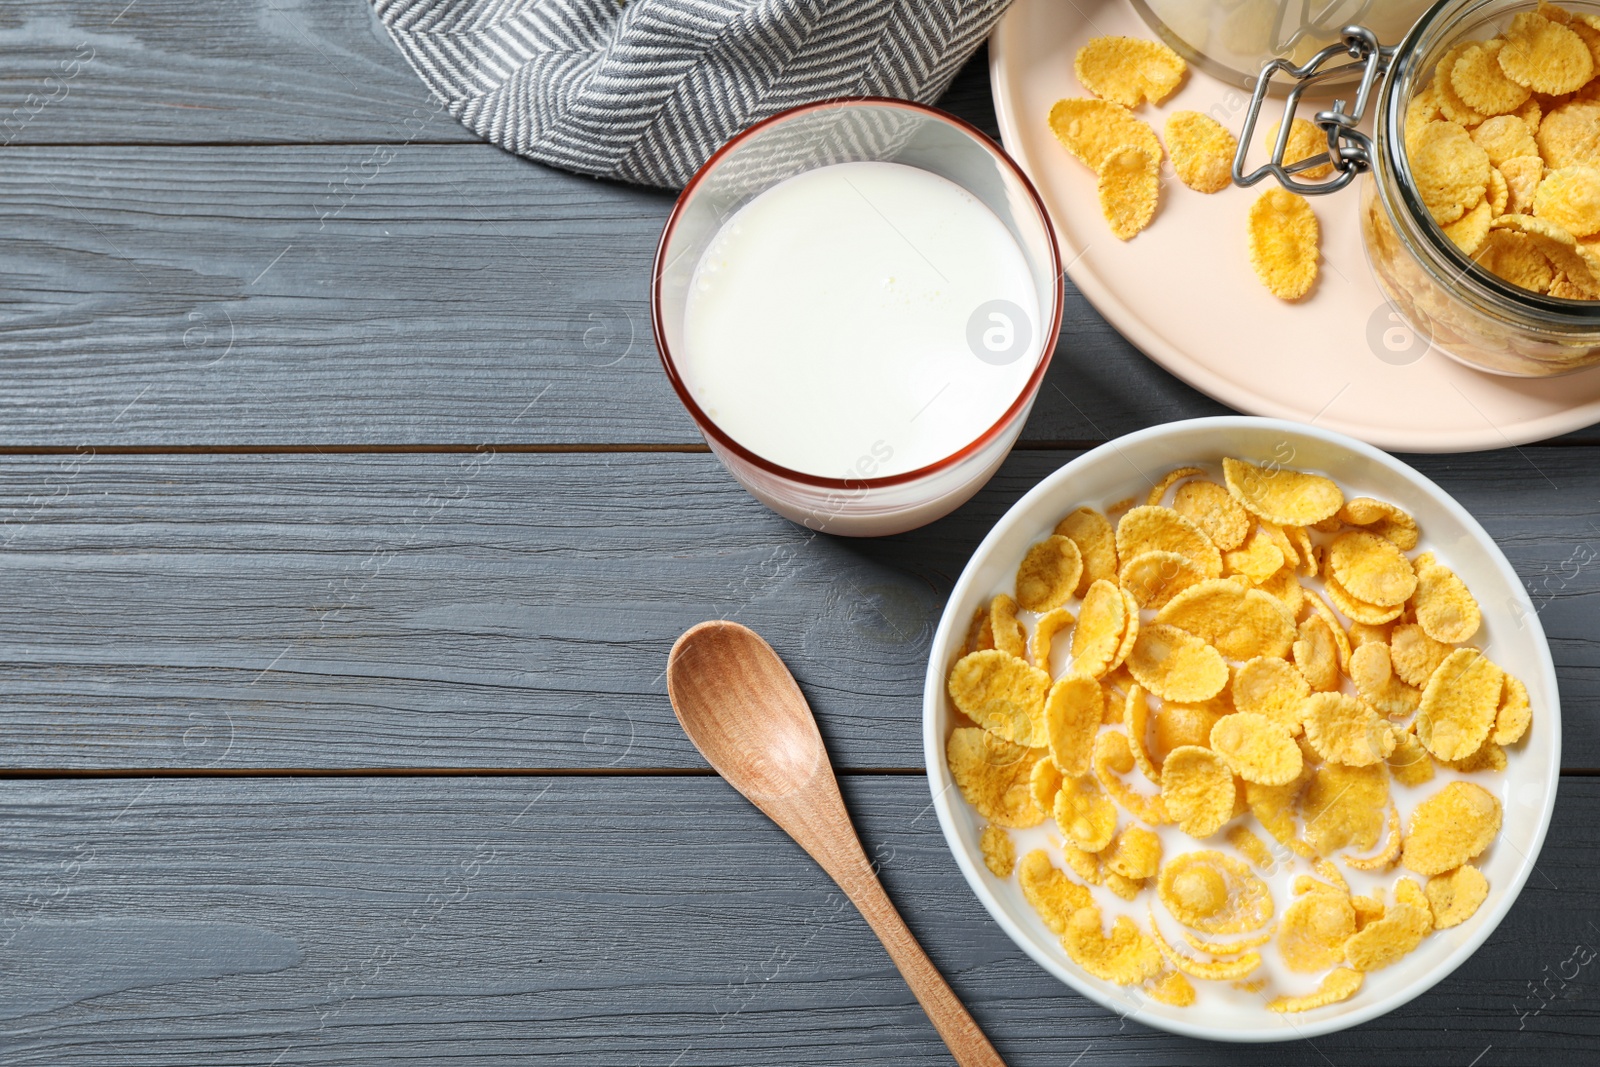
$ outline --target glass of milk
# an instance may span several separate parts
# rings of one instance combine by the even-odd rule
[[[683,191],[660,239],[653,285],[654,335],[667,375],[714,453],[750,493],[781,515],[819,531],[858,537],[896,533],[928,523],[961,505],[993,475],[1021,431],[1054,349],[1061,316],[1061,263],[1046,210],[1028,179],[1000,148],[968,124],[934,109],[898,100],[855,98],[793,108],[748,129],[718,151]]]

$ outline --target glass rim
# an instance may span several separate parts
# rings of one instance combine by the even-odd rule
[[[908,484],[955,467],[995,441],[1037,393],[1057,346],[1064,311],[1063,268],[1053,221],[1037,189],[1024,171],[1002,147],[969,122],[933,106],[895,98],[872,96],[843,96],[791,107],[750,125],[723,144],[701,166],[680,193],[665,224],[654,259],[651,287],[652,331],[662,366],[679,399],[703,434],[713,443],[766,473],[814,488],[859,492]],[[1048,329],[1041,332],[1041,345],[1034,368],[1016,397],[994,424],[960,449],[932,463],[897,475],[868,478],[830,478],[798,471],[762,457],[734,440],[694,400],[676,367],[661,324],[662,284],[668,247],[685,208],[700,183],[730,151],[767,128],[814,111],[861,106],[889,107],[917,112],[963,132],[1007,169],[1028,195],[1036,211],[1046,239],[1054,283]]]
[[[1385,181],[1375,173],[1380,197],[1393,220],[1398,223],[1398,205],[1416,222],[1418,233],[1433,253],[1454,270],[1454,286],[1469,280],[1484,298],[1510,305],[1519,312],[1546,319],[1553,328],[1593,328],[1600,320],[1600,302],[1554,297],[1522,288],[1498,276],[1461,251],[1437,223],[1422,198],[1404,148],[1404,130],[1410,100],[1401,100],[1402,89],[1427,70],[1420,68],[1422,44],[1432,34],[1465,15],[1475,3],[1486,4],[1493,0],[1440,0],[1427,10],[1398,46],[1383,89],[1385,152],[1382,158],[1394,178],[1399,204],[1392,200]],[[1395,226],[1396,235],[1406,236],[1403,227]]]

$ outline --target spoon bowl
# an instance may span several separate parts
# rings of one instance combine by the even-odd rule
[[[827,763],[826,751],[812,712],[789,671],[763,638],[737,623],[714,621],[695,626],[681,637],[672,650],[667,673],[669,695],[681,726],[712,767],[747,797],[784,797],[806,786]]]

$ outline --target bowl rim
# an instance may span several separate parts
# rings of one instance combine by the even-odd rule
[[[650,299],[653,338],[667,378],[697,427],[715,448],[724,449],[770,475],[815,488],[858,492],[907,484],[952,469],[996,440],[1034,400],[1057,347],[1065,303],[1063,280],[1065,275],[1054,224],[1040,193],[1020,165],[1001,146],[974,125],[936,107],[902,99],[874,96],[840,96],[788,108],[750,125],[723,144],[705,161],[679,194],[663,228],[653,262]],[[1041,346],[1035,367],[1016,397],[993,425],[961,449],[928,465],[895,475],[869,478],[831,478],[800,472],[764,458],[735,441],[697,404],[678,372],[666,340],[661,314],[663,278],[668,248],[678,222],[693,193],[724,156],[753,135],[772,126],[813,111],[862,106],[886,107],[917,112],[961,131],[990,154],[1020,183],[1037,213],[1049,252],[1050,269],[1054,279],[1049,328],[1041,333]]]
[[[1289,420],[1243,416],[1218,416],[1172,422],[1127,434],[1090,450],[1051,473],[1007,510],[976,548],[953,587],[932,640],[924,688],[923,717],[924,755],[933,807],[946,842],[968,884],[990,916],[1019,948],[1049,973],[1096,1004],[1148,1026],[1187,1037],[1242,1043],[1263,1043],[1313,1038],[1360,1025],[1405,1005],[1454,972],[1493,934],[1510,910],[1533,871],[1552,818],[1561,769],[1561,730],[1559,689],[1546,634],[1524,586],[1494,539],[1461,504],[1425,475],[1387,453],[1344,434]],[[1219,435],[1246,428],[1275,430],[1343,448],[1396,473],[1449,512],[1478,544],[1512,592],[1523,621],[1531,626],[1541,674],[1553,706],[1544,716],[1552,731],[1550,765],[1544,769],[1542,805],[1536,830],[1525,848],[1517,848],[1522,860],[1514,877],[1473,933],[1420,981],[1349,1012],[1297,1025],[1286,1015],[1269,1016],[1279,1026],[1250,1028],[1199,1023],[1157,1015],[1130,1015],[1127,1003],[1099,988],[1099,981],[1057,961],[1012,918],[987,883],[978,860],[960,845],[955,818],[961,794],[954,789],[944,757],[944,665],[953,641],[965,636],[967,625],[953,609],[971,597],[977,566],[1040,500],[1049,498],[1084,470],[1118,455],[1128,445],[1189,432],[1208,432]]]

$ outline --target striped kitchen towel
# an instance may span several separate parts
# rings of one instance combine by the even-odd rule
[[[855,95],[889,96],[930,103],[940,96],[963,63],[976,49],[1011,0],[597,0],[372,0],[377,14],[411,66],[457,119],[482,137],[518,154],[581,173],[659,187],[680,188],[721,144],[740,130],[783,109],[825,98]]]

